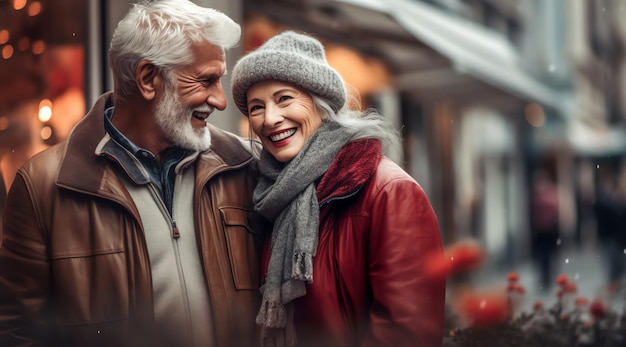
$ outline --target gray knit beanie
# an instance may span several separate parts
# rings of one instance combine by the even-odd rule
[[[324,49],[321,43],[313,37],[291,31],[286,31],[271,38],[257,49],[243,57],[236,64],[232,72],[232,93],[236,105],[243,114],[248,116],[247,103],[247,92],[252,85],[258,82],[268,80],[274,80],[291,83],[319,96],[328,99],[336,112],[343,107],[346,101],[346,93],[343,80],[337,72],[327,62]]]

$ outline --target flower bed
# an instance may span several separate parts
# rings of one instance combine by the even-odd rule
[[[626,346],[626,314],[617,312],[608,305],[617,291],[617,287],[609,288],[607,292],[590,300],[586,297],[578,295],[576,283],[563,274],[556,277],[555,303],[547,308],[542,301],[535,301],[530,313],[519,309],[526,293],[517,273],[513,272],[508,275],[507,284],[504,288],[496,290],[477,290],[468,285],[453,289],[448,297],[443,347],[609,347]],[[460,275],[464,275],[480,266],[484,259],[484,253],[479,245],[472,241],[463,241],[446,248],[443,259],[432,259],[428,264],[431,276],[446,276],[450,279]]]

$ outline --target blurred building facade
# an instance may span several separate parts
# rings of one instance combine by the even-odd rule
[[[377,106],[403,130],[404,148],[397,158],[424,187],[432,200],[440,220],[446,243],[467,237],[478,238],[497,259],[513,261],[529,256],[531,234],[531,186],[539,172],[547,174],[558,187],[560,243],[573,246],[593,241],[596,231],[592,211],[598,177],[604,173],[620,175],[625,142],[623,126],[624,112],[624,24],[620,21],[626,5],[619,1],[465,0],[334,0],[245,0],[244,7],[245,50],[253,48],[278,31],[288,28],[303,30],[326,40],[330,61],[359,93],[365,105]],[[338,51],[356,51],[360,58],[355,59]]]
[[[538,169],[548,173],[557,185],[559,194],[559,219],[563,242],[586,242],[595,231],[592,210],[599,175],[620,175],[626,142],[623,129],[626,98],[624,56],[626,3],[619,0],[428,0],[195,0],[199,4],[218,8],[243,24],[243,43],[228,55],[228,65],[281,30],[294,29],[309,32],[325,42],[329,62],[343,75],[361,106],[376,106],[402,130],[403,148],[391,156],[422,184],[435,206],[446,244],[468,236],[480,240],[491,254],[511,261],[528,256],[532,178]],[[115,25],[133,1],[123,0],[0,0],[0,76],[5,83],[0,88],[0,168],[8,187],[20,163],[37,152],[63,139],[99,94],[113,87],[105,59],[108,42]],[[211,117],[211,121],[228,130],[248,134],[245,121],[232,106],[227,111]],[[225,90],[229,90],[229,78],[225,79]]]

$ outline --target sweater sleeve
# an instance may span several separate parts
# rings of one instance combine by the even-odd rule
[[[373,300],[370,310],[370,327],[362,343],[362,347],[387,346],[439,347],[442,343],[445,293],[445,279],[432,279],[425,275],[425,261],[434,251],[443,254],[442,242],[438,222],[432,207],[421,187],[408,176],[394,178],[383,185],[375,196],[372,206],[372,227],[369,245],[369,271]]]

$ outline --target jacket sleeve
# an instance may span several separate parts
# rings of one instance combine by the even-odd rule
[[[425,275],[425,261],[434,251],[443,254],[442,242],[437,219],[430,203],[421,187],[409,177],[395,179],[385,184],[376,195],[372,207],[372,227],[369,245],[369,272],[372,289],[373,301],[370,310],[370,326],[362,345],[363,347],[386,346],[440,347],[442,342],[445,294],[445,279],[432,279]]]
[[[44,341],[46,328],[43,323],[44,311],[48,303],[50,288],[50,272],[44,236],[42,230],[41,216],[37,214],[37,201],[31,195],[28,182],[23,176],[18,173],[7,196],[7,202],[3,217],[3,229],[0,241],[0,346],[23,346],[38,345]]]

